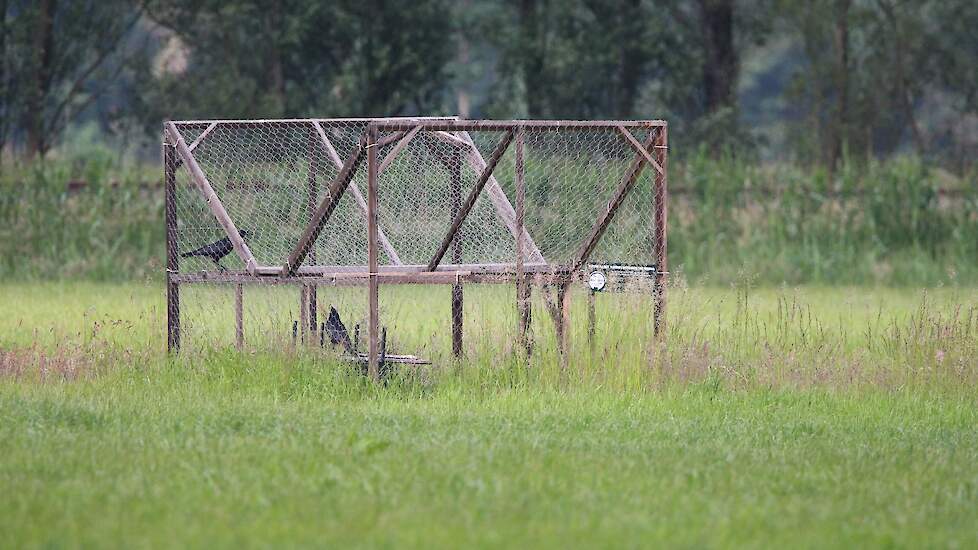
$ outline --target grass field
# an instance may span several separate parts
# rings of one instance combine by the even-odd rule
[[[975,547],[978,543],[978,292],[972,289],[676,288],[670,295],[670,333],[661,346],[646,341],[642,301],[601,299],[596,350],[584,345],[578,317],[570,367],[563,372],[551,348],[545,312],[534,316],[538,351],[528,365],[512,357],[511,289],[479,289],[466,294],[469,359],[457,366],[441,354],[444,320],[431,314],[447,307],[445,289],[411,290],[388,296],[386,313],[399,348],[436,358],[431,370],[398,376],[386,387],[373,386],[321,353],[290,349],[283,325],[294,297],[266,292],[264,313],[249,318],[249,347],[241,353],[230,348],[229,301],[221,291],[184,296],[189,323],[184,356],[168,361],[162,351],[162,288],[155,284],[23,284],[0,285],[0,496],[0,545],[7,547],[74,546],[601,546],[824,546]],[[352,308],[361,297],[352,293],[328,298]]]

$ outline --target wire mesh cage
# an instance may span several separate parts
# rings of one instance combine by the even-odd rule
[[[300,299],[287,306],[299,339],[315,340],[330,312],[318,300],[321,288],[364,287],[359,290],[330,290],[330,303],[366,289],[364,315],[347,315],[364,328],[364,361],[375,375],[385,343],[380,317],[398,324],[398,334],[417,333],[411,344],[432,352],[450,338],[455,355],[462,353],[463,284],[490,282],[516,283],[516,342],[529,350],[531,287],[536,287],[555,321],[558,351],[564,348],[561,324],[569,324],[566,303],[595,265],[619,279],[641,272],[640,285],[618,285],[617,290],[640,289],[651,297],[649,309],[657,330],[664,312],[666,261],[666,127],[663,121],[474,121],[451,118],[424,118],[261,120],[167,122],[164,127],[164,167],[167,195],[169,345],[174,350],[180,346],[180,286],[200,282],[234,287],[237,341],[244,329],[241,285],[263,284],[271,303],[288,294],[281,287],[300,287]],[[451,315],[398,315],[397,311],[442,298],[431,289],[402,290],[400,284],[450,285]],[[489,290],[474,294],[492,303],[507,294]],[[419,316],[448,318],[451,326],[419,321]],[[360,359],[360,347],[345,350]],[[493,317],[513,318],[501,309]]]

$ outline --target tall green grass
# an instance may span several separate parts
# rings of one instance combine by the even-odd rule
[[[978,283],[978,187],[975,174],[954,176],[914,158],[846,165],[831,176],[822,170],[782,164],[760,165],[740,160],[697,156],[670,165],[669,256],[674,276],[694,283],[723,284],[748,279],[760,284],[876,284],[909,286]],[[94,154],[72,159],[54,159],[42,164],[4,166],[0,179],[0,276],[8,280],[57,279],[121,280],[161,278],[164,254],[163,197],[159,167],[124,164],[111,156]],[[580,200],[579,189],[552,189],[546,203],[554,205]],[[84,182],[86,186],[69,191],[72,182]]]

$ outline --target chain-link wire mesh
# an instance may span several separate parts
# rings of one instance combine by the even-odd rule
[[[575,126],[557,122],[523,126],[519,123],[484,124],[448,119],[348,119],[175,122],[163,139],[171,146],[181,141],[191,155],[173,154],[175,238],[180,274],[226,270],[239,273],[246,267],[227,241],[215,255],[209,245],[227,238],[227,232],[215,216],[187,162],[195,163],[252,253],[263,277],[249,277],[243,314],[250,338],[290,341],[292,325],[324,321],[332,305],[342,312],[348,327],[367,324],[366,290],[320,286],[318,307],[301,306],[296,286],[274,284],[298,280],[275,277],[299,249],[302,269],[325,275],[346,270],[367,271],[368,129],[376,123],[378,258],[382,266],[402,266],[405,271],[423,271],[446,240],[471,194],[476,198],[448,245],[439,264],[479,264],[513,275],[519,234],[516,149],[522,146],[524,171],[523,264],[554,273],[572,266],[584,271],[592,264],[656,264],[655,197],[656,170],[636,146],[655,157],[659,126],[654,124]],[[429,355],[451,348],[451,292],[447,287],[427,289],[381,284],[381,321],[392,329],[391,342]],[[226,283],[182,293],[187,337],[232,341],[237,285]],[[496,288],[465,293],[466,341],[512,333],[515,329],[515,294]],[[609,271],[609,290],[635,290],[648,295],[655,280],[644,272],[613,271]],[[317,213],[327,205],[331,207],[318,235],[305,250],[298,248]],[[473,324],[471,312],[492,313],[493,320]],[[481,192],[472,192],[495,162]],[[602,235],[591,250],[587,245],[596,231]],[[496,318],[503,308],[510,323]],[[430,297],[442,297],[444,303],[427,303]],[[331,197],[331,187],[341,192]]]
[[[353,120],[222,122],[188,122],[175,124],[205,177],[249,246],[259,266],[283,266],[345,164],[359,154],[351,180],[304,261],[304,265],[365,266],[367,173],[364,146],[368,119]],[[439,131],[420,129],[381,133],[378,148],[378,226],[382,264],[426,265],[438,248],[506,130]],[[525,262],[565,265],[572,261],[614,195],[638,154],[616,127],[571,129],[558,126],[532,128],[525,131]],[[516,182],[514,145],[509,145],[456,235],[443,263],[515,263],[515,210]],[[649,167],[641,173],[592,254],[593,262],[653,263],[653,170]],[[181,158],[177,156],[177,248],[185,254],[226,236]],[[180,263],[183,272],[215,269],[210,257],[190,256]],[[640,127],[632,133],[638,141],[650,146],[654,130]],[[243,267],[234,254],[221,261],[231,267]]]

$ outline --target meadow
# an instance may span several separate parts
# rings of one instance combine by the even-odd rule
[[[7,283],[0,286],[5,315],[0,322],[0,491],[5,505],[0,524],[3,546],[228,546],[299,545],[363,546],[638,546],[658,543],[687,546],[974,546],[978,541],[978,445],[975,359],[978,346],[978,292],[963,287],[917,291],[865,287],[827,288],[674,287],[670,295],[670,333],[659,343],[620,331],[643,326],[641,298],[601,296],[595,350],[586,345],[578,317],[569,369],[558,366],[544,314],[534,317],[538,350],[527,364],[512,353],[509,337],[516,319],[505,315],[510,287],[488,287],[467,293],[468,358],[457,365],[446,355],[429,308],[448,310],[447,288],[409,288],[386,296],[386,318],[398,327],[397,345],[432,356],[433,366],[395,375],[386,387],[367,382],[329,353],[292,345],[279,316],[296,301],[290,293],[265,297],[267,317],[252,316],[245,350],[234,350],[224,290],[200,290],[184,300],[192,321],[182,356],[168,359],[163,350],[162,287],[155,283]],[[348,312],[361,296],[339,296],[325,289],[321,301],[343,301]]]
[[[245,346],[234,348],[233,287],[183,287],[183,350],[176,358],[165,354],[162,205],[159,170],[89,150],[42,164],[5,167],[0,186],[0,547],[406,546],[410,547],[601,546],[974,547],[978,543],[978,227],[974,174],[953,175],[913,158],[844,166],[833,176],[816,169],[694,157],[671,162],[670,249],[672,275],[666,335],[652,339],[647,292],[603,293],[596,298],[596,338],[588,340],[584,289],[575,291],[567,368],[561,367],[551,322],[538,293],[533,304],[534,353],[528,360],[516,352],[515,289],[507,286],[465,287],[465,359],[451,358],[448,287],[381,287],[381,311],[392,351],[428,357],[433,365],[397,371],[384,386],[368,382],[330,351],[292,341],[299,300],[295,288],[245,288]],[[320,289],[320,315],[335,304],[349,327],[363,320],[367,303],[362,289]]]

